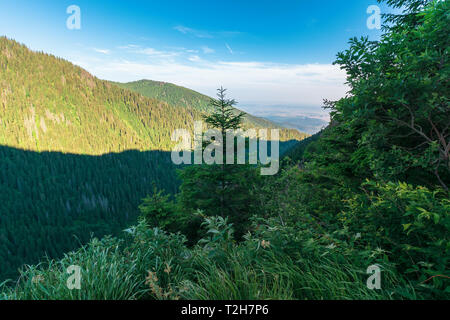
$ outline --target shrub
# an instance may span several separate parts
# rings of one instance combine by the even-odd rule
[[[352,234],[360,233],[361,237],[356,243],[356,247],[367,252],[377,251],[383,253],[374,258],[373,254],[368,255],[368,259],[379,261],[389,261],[395,265],[398,272],[429,292],[441,296],[444,291],[449,293],[448,285],[449,281],[446,277],[450,255],[450,201],[446,192],[440,190],[432,191],[424,187],[414,187],[405,183],[393,183],[383,184],[372,182],[368,182],[363,185],[365,193],[356,195],[347,201],[347,208],[340,215],[340,219]]]

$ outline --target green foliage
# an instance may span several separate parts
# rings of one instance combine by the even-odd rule
[[[315,142],[321,137],[322,133],[322,131],[321,131],[299,142],[292,148],[286,153],[285,152],[284,156],[289,158],[289,163],[295,162],[301,164],[299,165],[304,165],[305,159],[307,155],[308,149],[308,148],[312,151],[311,149],[313,144],[313,142]]]
[[[353,299],[388,299],[392,298],[388,291],[377,292],[369,290],[365,287],[364,274],[344,260],[316,255],[314,259],[296,261],[272,243],[281,233],[285,242],[296,237],[278,224],[273,225],[263,224],[257,234],[247,236],[245,241],[238,245],[233,245],[231,238],[232,228],[222,217],[210,217],[205,220],[204,225],[210,235],[200,241],[199,245],[190,249],[185,246],[185,238],[179,235],[169,234],[141,223],[128,231],[130,237],[127,241],[107,238],[101,241],[95,240],[77,251],[68,254],[59,261],[52,261],[24,269],[19,280],[13,287],[0,286],[0,298],[5,299],[167,299]],[[78,265],[82,268],[81,290],[69,290],[66,286],[68,276],[66,270],[69,265]],[[317,244],[318,250],[325,252],[330,250]],[[388,274],[386,280],[389,284],[392,280]]]
[[[220,129],[225,142],[225,134],[227,130],[235,130],[240,129],[243,121],[244,113],[240,113],[235,115],[233,106],[237,103],[235,100],[231,100],[226,98],[226,89],[220,87],[217,94],[218,98],[217,100],[211,99],[211,105],[213,109],[211,114],[204,117],[205,122],[213,128]]]
[[[247,222],[254,204],[253,189],[253,184],[256,178],[256,168],[249,165],[235,164],[225,164],[225,153],[224,155],[223,164],[204,165],[195,165],[187,168],[180,172],[180,178],[182,182],[178,199],[180,207],[186,212],[194,212],[201,209],[206,215],[215,216],[228,217],[234,225],[238,238],[245,234]],[[206,123],[211,127],[217,129],[222,138],[223,148],[227,145],[227,139],[226,134],[227,130],[236,130],[240,128],[242,123],[243,113],[235,115],[232,107],[237,102],[226,98],[225,89],[218,89],[218,100],[210,100],[215,109],[213,113],[204,117]],[[207,141],[210,143],[214,141]]]
[[[284,252],[297,261],[309,263],[319,257],[325,257],[336,260],[337,264],[346,261],[352,270],[365,270],[369,265],[378,264],[384,268],[383,274],[391,279],[388,288],[384,278],[382,287],[390,297],[397,299],[404,298],[415,299],[419,296],[437,299],[448,299],[448,259],[450,250],[449,239],[449,199],[443,190],[431,191],[423,187],[413,187],[404,183],[393,183],[383,184],[372,182],[364,183],[360,192],[351,192],[340,186],[323,190],[324,180],[296,167],[284,171],[268,185],[260,197],[265,210],[260,218],[256,218],[253,230],[257,233],[264,232],[264,239],[270,243],[273,248]]]
[[[316,139],[306,140],[289,154],[299,165],[291,167],[287,166],[280,175],[264,186],[260,194],[264,217],[276,219],[285,227],[303,231],[297,235],[301,241],[290,248],[288,239],[279,233],[271,243],[283,242],[278,247],[294,251],[305,243],[318,243],[331,240],[330,246],[344,254],[353,267],[379,263],[393,276],[392,297],[416,299],[420,296],[437,299],[448,299],[448,260],[450,249],[448,238],[450,232],[448,189],[450,179],[448,163],[450,110],[448,103],[448,41],[448,1],[431,3],[426,7],[416,6],[419,2],[423,4],[428,1],[408,1],[407,15],[390,21],[396,21],[396,25],[389,27],[380,42],[352,39],[350,49],[338,55],[337,62],[347,71],[351,94],[336,102],[325,101],[325,106],[332,110],[332,124]],[[312,248],[302,247],[303,255]]]
[[[4,284],[0,294],[0,298],[7,299],[43,300],[130,300],[148,298],[162,298],[170,296],[160,286],[170,286],[172,275],[176,274],[179,269],[175,267],[186,259],[188,253],[183,244],[185,240],[181,235],[169,235],[157,228],[153,229],[141,224],[129,230],[130,238],[126,240],[122,240],[107,237],[102,240],[93,239],[89,244],[74,252],[67,254],[60,261],[50,260],[37,266],[30,266],[23,269],[20,278],[13,286]],[[68,267],[73,265],[81,267],[81,290],[69,290],[66,284],[69,276],[66,271]],[[158,287],[154,286],[153,275],[158,281]]]
[[[400,19],[394,28],[388,29],[379,42],[372,42],[365,38],[351,40],[349,49],[339,54],[336,62],[348,73],[347,79],[351,89],[349,96],[331,104],[333,121],[336,127],[332,129],[331,135],[348,138],[347,142],[348,162],[353,164],[352,173],[357,175],[386,180],[407,180],[411,183],[432,187],[438,184],[448,191],[450,176],[449,136],[450,110],[448,94],[450,90],[448,79],[450,75],[449,53],[450,41],[448,35],[450,31],[449,1],[434,1],[425,7],[417,6],[430,1],[394,1],[399,5],[404,2],[414,17],[414,21]]]
[[[174,230],[171,228],[176,224],[179,217],[176,214],[176,209],[174,203],[169,200],[170,195],[164,195],[162,190],[158,190],[154,185],[153,194],[144,198],[142,203],[139,207],[142,217],[148,225],[166,230]]]
[[[450,240],[449,236],[450,224],[450,202],[444,191],[431,191],[423,187],[413,187],[404,183],[390,183],[383,185],[372,182],[368,182],[363,185],[364,193],[355,196],[347,201],[347,207],[340,215],[341,220],[350,233],[354,234],[358,233],[362,236],[358,241],[358,247],[362,250],[383,250],[383,255],[379,257],[380,261],[386,260],[394,262],[398,271],[410,279],[422,283],[434,275],[445,275],[449,264]],[[448,284],[444,278],[435,277],[431,288],[444,290]]]

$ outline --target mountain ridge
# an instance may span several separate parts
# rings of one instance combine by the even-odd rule
[[[0,71],[2,76],[0,80],[1,89],[0,145],[39,151],[56,151],[86,154],[101,154],[131,150],[158,150],[167,151],[172,150],[175,144],[171,140],[171,134],[176,129],[185,128],[193,132],[193,121],[202,119],[202,112],[191,106],[186,106],[181,113],[179,107],[117,86],[108,81],[99,79],[83,69],[65,60],[45,53],[33,51],[13,40],[0,37]],[[294,139],[300,140],[306,137],[295,130],[282,129],[280,133],[282,141]],[[268,127],[274,127],[271,123],[267,122]]]
[[[136,81],[123,83],[119,82],[110,82],[124,89],[127,89],[140,94],[149,98],[154,98],[165,102],[171,105],[180,107],[197,109],[199,111],[209,113],[213,111],[210,102],[212,98],[208,96],[191,89],[171,83],[146,79]],[[238,108],[235,108],[236,113],[242,112],[245,114],[244,121],[244,126],[248,128],[253,126],[256,127],[273,128],[298,130],[295,128],[290,128],[265,118],[259,117],[243,111]],[[300,135],[305,134],[299,130]]]

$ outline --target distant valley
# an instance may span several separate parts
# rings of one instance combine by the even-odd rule
[[[264,118],[283,127],[297,130],[301,132],[307,133],[312,135],[320,131],[329,124],[329,114],[318,107],[308,107],[286,106],[272,106],[256,105],[249,104],[251,105],[245,105],[244,109],[256,116]]]
[[[304,116],[291,116],[293,117],[285,116],[266,116],[267,119],[273,122],[281,125],[287,128],[296,129],[300,131],[300,132],[304,132],[310,134],[314,134],[318,132],[327,126],[329,123],[321,119]]]

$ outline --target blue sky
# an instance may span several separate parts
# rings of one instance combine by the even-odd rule
[[[225,86],[236,99],[244,104],[282,105],[320,107],[322,99],[335,99],[345,94],[345,76],[338,68],[331,65],[338,51],[345,50],[349,37],[366,35],[377,40],[381,31],[367,29],[367,7],[378,3],[374,0],[278,0],[249,0],[205,1],[201,0],[131,1],[78,0],[64,1],[45,0],[37,1],[14,0],[0,2],[0,33],[25,44],[32,49],[54,54],[81,66],[100,78],[124,82],[144,78],[170,82],[188,87],[212,96],[216,87]],[[66,26],[66,21],[70,15],[65,12],[69,5],[78,5],[81,10],[81,30],[69,30]],[[379,4],[382,14],[390,10]]]

